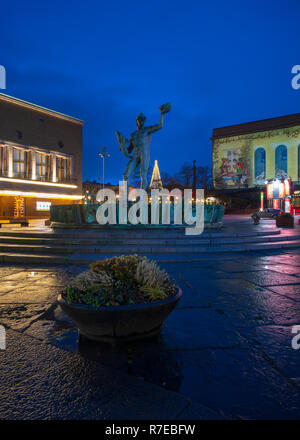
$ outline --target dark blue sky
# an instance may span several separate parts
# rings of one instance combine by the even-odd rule
[[[135,117],[141,111],[146,114],[148,124],[158,123],[159,118],[158,105],[170,101],[174,104],[171,113],[167,115],[164,130],[153,135],[151,161],[158,160],[161,171],[176,172],[184,161],[196,159],[199,165],[211,165],[211,134],[214,127],[299,112],[300,108],[300,88],[297,92],[291,88],[291,67],[300,63],[300,5],[298,0],[206,1],[195,0],[186,2],[175,0],[81,1],[55,0],[49,1],[13,1],[1,3],[0,65],[5,65],[7,72],[7,89],[5,93],[84,119],[83,168],[84,178],[94,179],[100,175],[100,160],[97,154],[102,145],[107,145],[112,157],[107,161],[107,180],[118,181],[128,160],[120,154],[114,132],[116,128],[127,135],[135,129]]]

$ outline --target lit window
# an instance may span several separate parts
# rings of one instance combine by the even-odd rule
[[[39,211],[48,211],[50,210],[51,202],[43,201],[37,201],[36,204],[36,210]]]
[[[45,178],[46,176],[46,169],[47,157],[45,154],[37,153],[36,154],[36,175],[38,179]]]
[[[7,146],[0,146],[0,171],[2,176],[7,176],[8,168],[8,161],[7,150]]]
[[[26,177],[26,173],[27,155],[25,151],[14,147],[13,152],[13,170],[14,176],[21,177]]]
[[[70,179],[70,158],[69,158],[58,156],[56,159],[56,166],[57,180],[60,181],[66,181]]]

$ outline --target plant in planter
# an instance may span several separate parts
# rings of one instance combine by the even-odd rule
[[[137,255],[131,255],[111,258],[97,261],[90,266],[90,270],[82,273],[73,279],[59,297],[59,303],[63,309],[77,325],[80,334],[95,340],[113,342],[121,340],[130,340],[139,339],[159,333],[164,320],[175,307],[181,296],[182,292],[170,278],[168,274],[158,266],[156,262]]]

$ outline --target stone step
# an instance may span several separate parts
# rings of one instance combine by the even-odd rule
[[[151,252],[155,251],[159,252],[162,247],[166,249],[173,247],[181,249],[188,247],[198,248],[203,246],[208,247],[216,247],[229,245],[234,247],[246,243],[260,243],[299,240],[300,235],[282,235],[276,235],[258,236],[254,237],[248,236],[233,238],[204,239],[200,240],[197,236],[193,238],[186,236],[184,240],[172,239],[151,240],[143,239],[118,239],[112,238],[104,240],[89,241],[75,240],[70,241],[60,240],[29,239],[19,238],[11,243],[7,243],[1,239],[0,246],[0,252],[14,252],[31,253],[33,250],[38,253],[56,253],[60,254],[85,253],[92,253],[115,252],[119,249],[123,252],[130,248],[133,252],[138,251]]]
[[[49,228],[46,233],[44,229],[25,232],[23,231],[0,231],[0,243],[3,239],[24,238],[28,239],[30,238],[37,239],[35,238],[51,240],[55,239],[64,240],[86,240],[90,239],[93,240],[110,237],[124,239],[124,237],[133,239],[135,238],[139,239],[142,238],[150,240],[154,239],[169,238],[184,239],[187,237],[184,232],[184,228],[182,228],[175,230],[170,229],[159,232],[156,230],[150,230],[132,231],[128,229],[121,229],[117,230],[105,229],[107,230],[99,229],[96,234],[86,230],[74,230],[67,232],[54,232]],[[281,229],[273,229],[268,231],[241,232],[237,233],[216,231],[214,232],[205,232],[199,236],[199,239],[229,238],[262,236],[273,235],[281,235]]]
[[[169,248],[165,252],[158,256],[156,248],[153,252],[148,252],[140,251],[135,253],[148,256],[161,261],[195,261],[209,255],[212,254],[246,252],[266,250],[290,249],[300,247],[300,240],[286,240],[288,241],[261,243],[252,243],[235,246],[201,247],[189,248],[185,249]],[[91,253],[93,254],[75,254],[71,255],[55,254],[37,254],[9,252],[0,252],[0,263],[12,263],[67,264],[89,264],[98,259],[124,254],[134,253],[135,251],[120,252],[120,248],[118,252],[114,251],[101,254]]]
[[[0,244],[0,252],[29,253],[44,253],[49,254],[53,253],[62,254],[71,254],[78,253],[83,254],[121,252],[123,253],[130,249],[131,252],[162,253],[170,252],[170,248],[176,248],[175,252],[185,252],[187,249],[192,248],[200,252],[203,248],[214,248],[225,247],[229,245],[234,248],[249,243],[261,243],[300,240],[300,235],[290,235],[288,236],[281,235],[277,236],[241,237],[234,240],[226,238],[216,240],[198,240],[196,236],[195,238],[186,237],[186,240],[152,240],[152,241],[141,239],[129,239],[125,240],[116,239],[104,240],[82,245],[77,242],[70,244],[63,243],[57,244],[50,241],[47,245],[38,243],[32,244],[24,243],[24,239],[19,243],[14,243]]]
[[[201,235],[192,237],[191,236],[183,235],[176,237],[167,235],[159,238],[149,236],[145,237],[132,237],[128,236],[118,237],[107,235],[103,237],[97,237],[93,239],[89,238],[74,237],[66,239],[64,238],[54,237],[40,238],[39,236],[31,237],[0,236],[0,245],[6,244],[27,245],[45,245],[50,246],[54,245],[73,246],[77,246],[81,245],[88,246],[102,245],[104,246],[113,242],[115,244],[131,245],[148,244],[170,244],[174,245],[187,244],[194,244],[196,243],[207,244],[215,242],[220,243],[228,243],[247,240],[253,241],[258,240],[279,239],[276,237],[284,237],[285,235],[265,233],[264,235],[244,234],[239,234],[228,236],[205,236]]]

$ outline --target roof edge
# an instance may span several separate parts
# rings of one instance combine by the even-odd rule
[[[213,129],[213,135],[211,138],[211,140],[230,137],[240,136],[263,131],[268,131],[291,127],[298,125],[300,125],[300,113],[296,113],[294,114],[290,114],[277,117],[258,120],[237,124],[226,126],[218,127]]]
[[[6,101],[15,104],[37,111],[45,113],[51,116],[59,117],[59,118],[83,125],[84,125],[84,121],[74,117],[61,113],[57,111],[53,110],[47,108],[15,97],[2,93],[0,93],[0,100]]]

